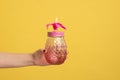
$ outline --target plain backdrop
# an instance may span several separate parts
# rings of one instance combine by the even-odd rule
[[[40,48],[44,48],[47,37],[47,35],[46,24],[54,22],[55,18],[58,17],[60,22],[66,26],[67,26],[67,30],[65,32],[65,38],[68,48],[69,54],[67,59],[65,63],[61,65],[43,67],[39,66],[35,67],[34,66],[29,67],[15,68],[0,69],[0,80],[120,80],[120,1],[118,0],[1,0],[0,3],[0,52],[6,52],[13,53],[18,54],[16,53],[30,54]]]

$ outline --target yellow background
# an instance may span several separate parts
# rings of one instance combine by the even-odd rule
[[[0,80],[120,80],[120,1],[118,0],[1,0],[0,3],[0,52],[19,53],[31,53],[35,51],[40,48],[44,48],[47,36],[46,35],[46,30],[45,25],[54,21],[56,17],[58,17],[60,22],[67,26],[67,30],[65,34],[65,39],[67,43],[68,47],[69,53],[68,57],[66,61],[63,65],[56,66],[38,67],[28,67],[16,68],[0,69]]]

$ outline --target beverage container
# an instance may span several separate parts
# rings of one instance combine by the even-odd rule
[[[46,41],[45,50],[46,50],[45,57],[48,63],[53,64],[60,64],[64,63],[65,59],[66,61],[67,53],[67,48],[64,37],[64,32],[62,31],[58,31],[58,28],[66,29],[65,25],[64,27],[61,23],[58,23],[57,21],[51,24],[47,24],[47,29],[50,25],[51,26],[53,27],[53,31],[47,33],[47,37],[48,36]]]

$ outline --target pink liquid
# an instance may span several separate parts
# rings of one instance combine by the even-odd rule
[[[59,47],[52,46],[54,47],[49,47],[47,50],[46,54],[45,55],[47,62],[51,64],[60,64],[64,63],[65,59],[66,61],[67,51],[65,49],[61,49],[61,50],[57,48]],[[65,47],[60,47],[63,48]]]

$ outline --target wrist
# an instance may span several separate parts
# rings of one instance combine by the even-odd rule
[[[28,54],[27,62],[28,66],[34,66],[35,65],[34,60],[34,58],[32,54]]]

